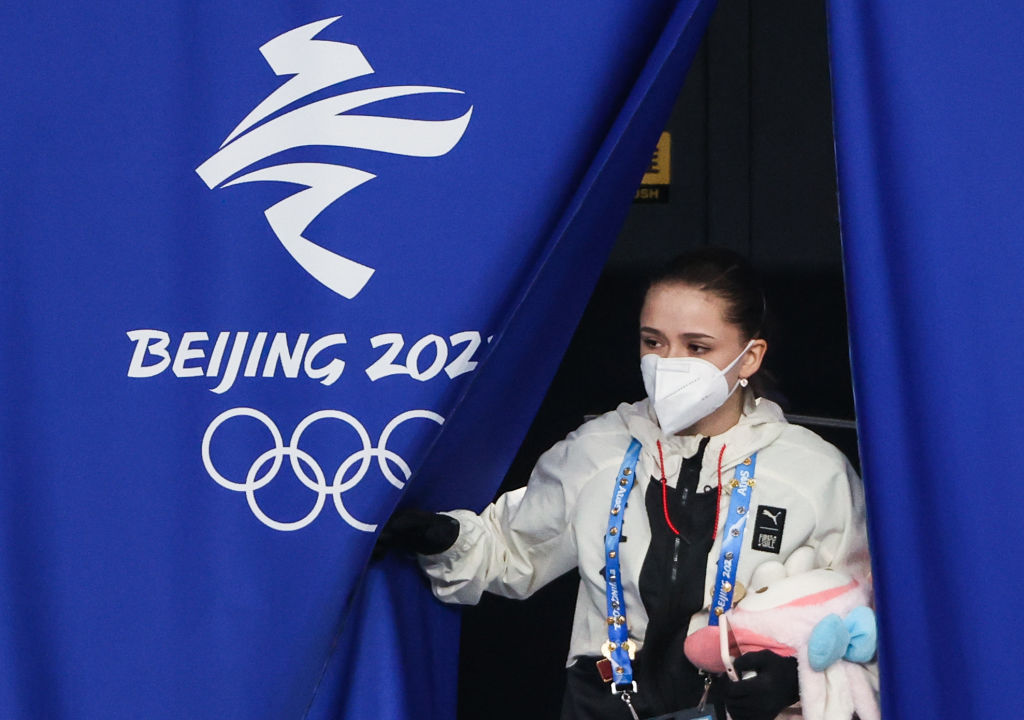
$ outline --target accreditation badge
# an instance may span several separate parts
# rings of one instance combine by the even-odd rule
[[[694,708],[681,710],[671,713],[665,714],[650,718],[647,720],[718,720],[713,707],[706,706],[702,708]]]

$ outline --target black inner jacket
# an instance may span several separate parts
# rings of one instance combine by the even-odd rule
[[[640,597],[649,616],[644,645],[633,662],[634,676],[638,690],[632,701],[641,718],[695,706],[703,693],[704,683],[696,668],[685,658],[684,645],[691,616],[704,605],[707,559],[712,544],[718,497],[715,490],[697,493],[703,457],[709,438],[703,438],[695,455],[684,460],[676,487],[665,487],[667,501],[663,504],[661,478],[652,478],[644,499],[651,528],[651,542],[639,576]],[[622,700],[611,693],[610,685],[602,682],[595,665],[596,658],[578,658],[568,672],[566,692],[561,715],[562,720],[614,720],[631,717]],[[665,507],[679,535],[675,534],[665,520]],[[629,527],[623,526],[623,540],[628,541]]]

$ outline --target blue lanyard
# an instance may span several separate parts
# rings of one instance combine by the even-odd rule
[[[608,642],[605,646],[605,655],[611,660],[613,675],[613,693],[621,686],[627,686],[636,692],[630,657],[632,647],[629,638],[624,594],[621,583],[619,551],[625,508],[629,495],[635,484],[635,471],[642,444],[633,438],[618,472],[610,510],[608,528],[605,535],[607,620]]]
[[[754,473],[756,465],[756,452],[736,467],[734,479],[731,483],[732,491],[728,513],[726,521],[713,594],[709,625],[717,626],[721,615],[731,607],[735,587],[737,570],[743,542],[743,532],[747,521],[754,484]]]

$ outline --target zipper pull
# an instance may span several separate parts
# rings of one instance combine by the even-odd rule
[[[673,550],[673,556],[670,577],[670,581],[675,584],[678,572],[678,566],[680,543],[680,539],[678,535],[674,537]]]

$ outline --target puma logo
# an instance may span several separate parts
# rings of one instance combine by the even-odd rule
[[[762,508],[762,514],[770,518],[775,525],[778,526],[779,520],[779,516],[783,512],[780,510],[773,514],[766,508]]]
[[[788,511],[784,508],[763,505],[758,507],[757,520],[752,546],[753,549],[777,554],[781,552],[781,541]]]

